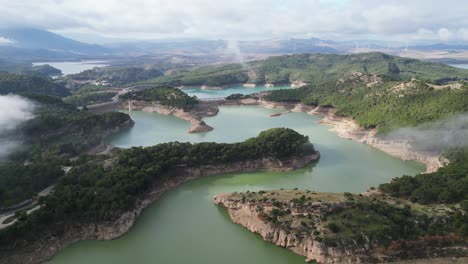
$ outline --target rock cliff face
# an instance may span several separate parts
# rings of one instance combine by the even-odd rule
[[[453,234],[432,236],[427,234],[417,236],[409,240],[400,235],[400,228],[414,228],[425,218],[418,212],[414,211],[405,213],[406,222],[399,221],[395,216],[399,215],[398,203],[407,203],[407,201],[394,199],[390,197],[367,196],[347,193],[320,193],[296,190],[276,190],[240,193],[236,192],[216,195],[213,199],[214,203],[227,209],[229,215],[233,222],[243,226],[252,232],[257,233],[266,241],[287,249],[305,257],[307,262],[315,261],[321,264],[356,263],[377,263],[398,261],[404,259],[419,259],[439,257],[466,257],[468,253],[465,240],[462,236]],[[428,213],[429,221],[447,223],[448,215],[436,215]],[[429,206],[423,208],[427,210],[431,210]],[[386,213],[382,218],[382,211]]]
[[[258,233],[263,239],[276,245],[290,250],[298,254],[306,257],[306,262],[315,261],[322,264],[349,263],[368,263],[367,261],[374,259],[371,255],[361,254],[352,251],[337,247],[327,247],[324,242],[315,241],[312,236],[304,237],[284,229],[279,226],[272,223],[264,221],[263,217],[258,209],[258,204],[250,203],[244,203],[233,198],[231,193],[216,195],[213,199],[214,203],[226,208],[232,221],[245,227],[252,232]],[[316,215],[320,215],[325,211],[331,210],[328,205],[317,203],[314,210]],[[303,214],[303,212],[292,209],[291,215],[296,215]],[[264,206],[262,211],[272,210],[268,206]]]
[[[83,240],[111,240],[120,237],[130,230],[137,218],[143,210],[155,201],[165,192],[185,182],[205,176],[216,175],[238,172],[248,172],[264,170],[271,171],[288,171],[303,167],[313,161],[319,159],[321,153],[317,152],[310,155],[298,157],[293,157],[285,160],[271,159],[264,159],[216,165],[206,165],[195,167],[178,167],[161,176],[159,181],[154,184],[151,189],[140,198],[133,210],[125,212],[115,221],[85,224],[77,224],[61,226],[55,226],[48,230],[44,230],[40,238],[32,243],[21,242],[13,243],[10,249],[5,249],[0,252],[0,264],[29,263],[40,263],[49,259],[58,251],[73,243]]]

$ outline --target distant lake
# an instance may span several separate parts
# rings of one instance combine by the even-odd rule
[[[109,65],[104,61],[93,61],[90,60],[86,61],[65,61],[43,62],[39,62],[33,63],[33,66],[45,65],[47,64],[53,67],[61,70],[64,75],[73,74],[79,73],[86,70],[91,69],[95,67],[105,67]]]
[[[468,64],[448,64],[451,66],[464,69],[468,69]]]
[[[228,96],[232,94],[246,94],[257,93],[267,91],[285,89],[291,89],[291,87],[289,86],[265,87],[267,86],[246,87],[242,86],[233,86],[231,87],[227,87],[223,89],[219,90],[202,89],[199,87],[183,88],[182,91],[192,96],[196,96],[201,99],[206,98],[211,98],[224,97]]]

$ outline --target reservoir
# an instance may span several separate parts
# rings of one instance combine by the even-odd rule
[[[134,111],[130,114],[136,125],[108,138],[107,142],[119,147],[147,146],[170,141],[193,142],[211,141],[216,142],[238,142],[257,135],[260,131],[275,127],[289,127],[307,136],[321,154],[319,161],[297,171],[281,173],[264,172],[252,173],[239,173],[201,178],[182,185],[166,193],[157,201],[143,212],[130,232],[122,237],[112,241],[84,241],[74,244],[58,253],[49,263],[58,264],[125,264],[129,263],[168,264],[237,264],[241,263],[254,264],[303,264],[305,258],[264,241],[257,235],[238,225],[233,224],[224,209],[215,206],[212,202],[213,195],[224,192],[247,191],[287,188],[296,188],[327,192],[362,192],[371,187],[388,181],[392,178],[403,174],[412,175],[424,171],[425,167],[419,163],[400,160],[367,145],[340,138],[335,133],[328,131],[330,127],[318,123],[322,116],[311,116],[304,113],[289,113],[276,117],[269,117],[270,114],[285,111],[265,109],[255,106],[222,106],[218,115],[204,120],[215,129],[207,133],[195,134],[188,134],[189,123],[171,116]],[[219,91],[210,97],[220,97]],[[255,88],[242,88],[249,91]]]
[[[64,61],[60,62],[39,62],[33,63],[33,67],[34,66],[44,65],[47,64],[53,67],[62,71],[63,75],[74,74],[79,73],[86,70],[92,69],[95,67],[102,67],[109,66],[105,63],[107,62],[99,61]]]
[[[201,99],[206,98],[211,98],[226,97],[232,94],[248,94],[261,92],[274,90],[287,89],[291,89],[291,87],[289,86],[265,87],[267,86],[246,87],[242,86],[234,86],[219,90],[211,89],[202,89],[198,87],[188,88],[181,89],[186,93],[192,96],[196,96]]]

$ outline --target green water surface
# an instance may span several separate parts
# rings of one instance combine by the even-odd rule
[[[212,197],[217,193],[236,191],[294,188],[331,192],[361,192],[372,186],[388,181],[393,177],[405,174],[413,175],[424,170],[424,166],[418,163],[403,161],[386,154],[367,145],[340,138],[332,132],[328,131],[330,127],[316,123],[321,117],[308,115],[304,113],[291,113],[276,117],[269,117],[269,114],[282,111],[265,109],[254,106],[222,106],[217,116],[204,120],[216,130],[200,134],[187,134],[188,123],[171,116],[165,116],[154,113],[132,112],[131,116],[136,122],[135,126],[109,138],[108,142],[120,147],[147,146],[169,141],[199,142],[203,141],[226,142],[237,142],[256,136],[260,131],[275,127],[288,127],[309,136],[310,140],[321,153],[321,159],[317,162],[297,171],[284,173],[261,172],[257,173],[239,173],[202,178],[182,185],[168,192],[143,212],[136,224],[129,233],[118,239],[111,241],[82,241],[62,250],[49,263],[80,264],[84,263],[109,264],[138,263],[179,264],[239,264],[243,263],[262,264],[304,263],[304,258],[284,249],[263,241],[259,236],[231,222],[225,211],[212,203]]]

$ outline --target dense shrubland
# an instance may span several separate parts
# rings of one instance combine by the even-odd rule
[[[70,93],[63,85],[57,84],[48,79],[36,76],[15,74],[4,72],[0,72],[0,95],[12,93],[19,94],[42,94],[54,96],[66,96],[70,94]]]
[[[314,85],[320,84],[331,80],[340,78],[345,74],[351,72],[359,72],[371,75],[380,75],[392,80],[408,80],[416,78],[433,82],[441,81],[448,79],[468,79],[468,71],[452,67],[439,63],[425,62],[413,59],[392,56],[381,53],[375,52],[347,55],[321,54],[300,54],[276,56],[262,60],[245,63],[244,65],[234,64],[219,66],[202,67],[182,73],[155,78],[147,81],[151,83],[160,84],[194,86],[206,85],[211,86],[219,86],[245,83],[266,84],[264,83],[283,84],[299,81]]]
[[[447,88],[436,90],[418,82],[405,90],[396,92],[393,88],[399,84],[395,82],[387,82],[368,88],[365,83],[337,83],[336,81],[314,86],[308,86],[296,89],[272,91],[270,95],[265,96],[266,100],[277,101],[300,102],[311,105],[324,106],[334,106],[337,110],[336,115],[352,117],[362,126],[368,128],[377,128],[381,134],[396,128],[414,126],[424,123],[438,120],[468,111],[468,104],[466,100],[468,96],[468,88],[452,89]]]
[[[449,155],[451,163],[435,172],[426,174],[419,174],[415,176],[404,176],[395,178],[389,183],[381,184],[379,187],[380,190],[392,196],[408,199],[414,202],[425,204],[437,204],[441,203],[446,204],[460,203],[464,201],[468,202],[468,149],[454,150]]]
[[[121,99],[126,100],[139,100],[153,102],[158,102],[163,105],[172,107],[181,108],[187,110],[191,108],[199,102],[196,97],[188,95],[179,89],[171,87],[156,87],[154,88],[146,89],[141,91],[131,92],[120,96]]]
[[[91,157],[83,156],[74,162],[74,168],[59,180],[54,192],[49,195],[43,202],[43,208],[19,222],[0,236],[5,239],[15,235],[35,235],[35,232],[27,232],[52,222],[71,223],[77,221],[84,222],[110,220],[115,219],[123,212],[132,208],[137,198],[154,184],[162,184],[165,179],[164,173],[172,168],[183,166],[197,166],[212,164],[221,164],[265,158],[283,159],[294,156],[311,154],[315,152],[307,137],[299,134],[293,130],[284,128],[277,128],[261,132],[258,136],[239,143],[226,144],[220,143],[200,143],[196,144],[175,142],[159,144],[151,147],[134,147],[130,149],[119,149],[110,156]],[[104,166],[104,158],[112,162],[112,166]]]

